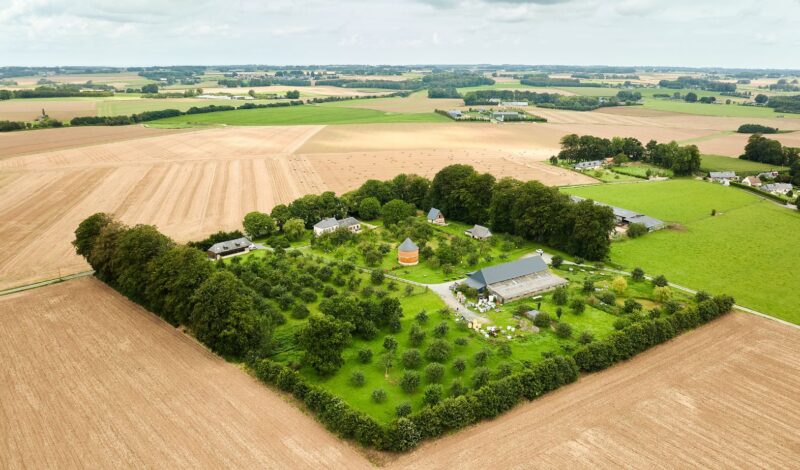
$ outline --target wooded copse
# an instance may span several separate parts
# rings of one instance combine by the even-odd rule
[[[744,153],[739,157],[740,159],[754,161],[777,166],[786,166],[794,168],[800,165],[800,148],[790,147],[782,145],[779,141],[767,138],[758,132],[749,137]]]
[[[568,134],[561,139],[562,150],[558,155],[558,159],[575,162],[602,160],[622,154],[629,160],[647,162],[661,167],[670,169],[677,175],[690,175],[700,170],[700,150],[694,145],[680,146],[674,141],[663,145],[652,139],[644,147],[638,139],[617,137],[610,139],[602,138],[589,135],[579,136],[575,134]]]

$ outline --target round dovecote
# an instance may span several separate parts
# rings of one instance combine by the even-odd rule
[[[398,260],[399,264],[407,266],[417,265],[419,261],[419,248],[410,238],[406,238],[404,242],[398,247]]]

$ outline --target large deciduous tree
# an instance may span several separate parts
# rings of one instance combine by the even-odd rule
[[[341,352],[350,342],[352,325],[327,315],[316,315],[309,318],[306,326],[297,333],[296,339],[299,346],[305,350],[304,361],[320,375],[328,375],[339,369],[345,363]]]

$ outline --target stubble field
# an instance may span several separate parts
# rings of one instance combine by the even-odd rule
[[[0,298],[0,363],[0,417],[0,469],[26,468],[365,468],[369,465],[361,455],[281,397],[158,318],[134,304],[95,279],[85,278]]]

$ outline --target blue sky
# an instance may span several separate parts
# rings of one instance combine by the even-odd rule
[[[523,0],[271,0],[264,2],[237,0],[122,0],[0,0],[0,65],[108,65],[211,64],[323,64],[366,63],[370,64],[481,63],[654,65],[799,68],[800,26],[800,0]]]

